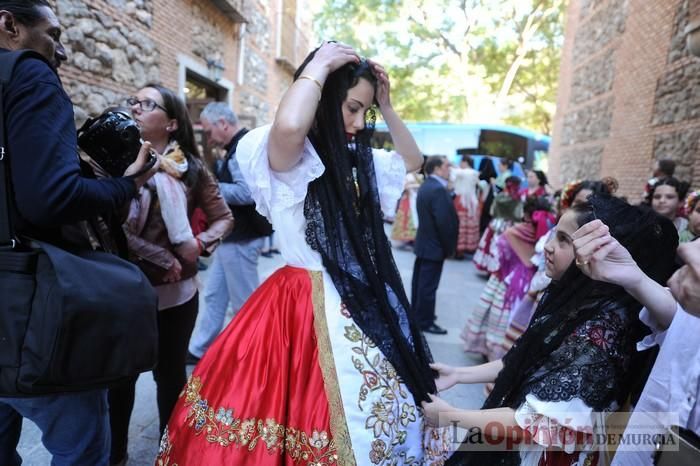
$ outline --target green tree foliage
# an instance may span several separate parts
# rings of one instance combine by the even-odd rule
[[[388,68],[392,81],[392,99],[396,108],[406,119],[419,121],[482,122],[505,122],[549,133],[555,104],[563,32],[564,0],[326,0],[315,18],[315,30],[318,38],[338,40],[353,45],[366,55],[375,58]]]

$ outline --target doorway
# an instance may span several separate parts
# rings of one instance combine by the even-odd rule
[[[219,85],[215,82],[187,69],[184,89],[186,105],[194,126],[195,138],[203,158],[208,167],[213,170],[216,161],[219,157],[219,150],[209,148],[208,142],[202,130],[200,122],[200,115],[202,110],[209,102],[220,101],[226,102],[228,97],[228,89]]]

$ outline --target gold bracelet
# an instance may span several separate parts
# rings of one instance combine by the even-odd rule
[[[311,76],[307,75],[302,75],[298,77],[297,80],[306,79],[311,81],[316,84],[321,92],[322,93],[323,86],[320,81],[319,81]]]

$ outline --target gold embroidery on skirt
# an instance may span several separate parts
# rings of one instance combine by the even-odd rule
[[[317,339],[319,362],[323,377],[330,410],[330,417],[331,431],[337,446],[339,465],[348,466],[356,466],[356,462],[347,425],[332,349],[325,312],[324,285],[322,272],[316,271],[309,271],[312,284],[312,296],[314,312],[314,326]]]
[[[200,378],[191,376],[180,397],[185,396],[185,406],[190,406],[185,419],[187,426],[195,428],[195,435],[204,434],[205,441],[225,447],[233,445],[245,447],[252,452],[261,441],[271,455],[282,450],[295,462],[305,461],[312,466],[329,466],[337,464],[338,458],[334,440],[329,438],[328,432],[313,430],[310,435],[301,430],[285,426],[272,419],[240,419],[235,417],[233,409],[220,407],[215,410],[200,394],[202,383]]]

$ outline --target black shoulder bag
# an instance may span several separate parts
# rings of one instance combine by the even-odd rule
[[[15,62],[27,55],[44,60],[39,54],[27,51],[0,53],[0,395],[17,397],[103,388],[153,368],[157,359],[157,294],[138,267],[108,252],[88,250],[68,251],[42,241],[31,241],[31,247],[21,246],[11,224],[11,195],[9,171],[6,167],[10,156],[6,142],[3,87],[9,82]]]

